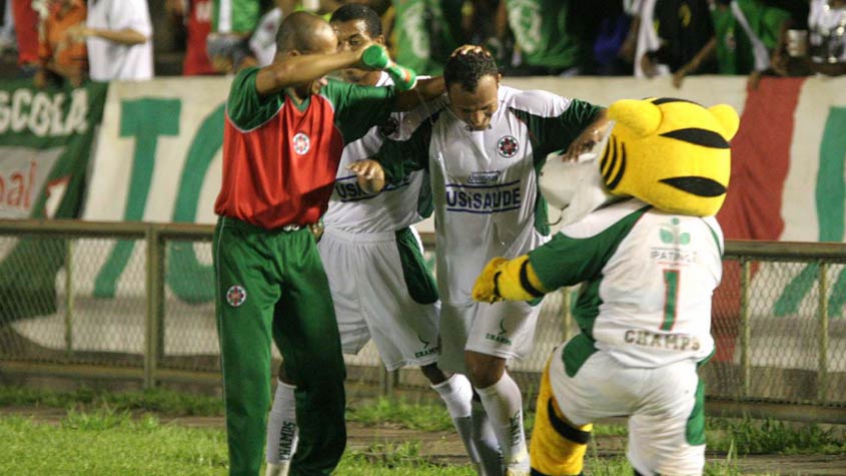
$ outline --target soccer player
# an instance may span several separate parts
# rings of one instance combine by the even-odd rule
[[[548,228],[545,202],[538,192],[538,170],[549,153],[566,150],[572,158],[593,146],[607,125],[603,109],[582,101],[570,100],[543,91],[522,91],[500,85],[500,77],[494,59],[484,51],[452,56],[444,71],[450,105],[421,124],[407,141],[386,141],[378,156],[391,183],[413,170],[428,170],[431,178],[437,228],[437,279],[442,302],[440,331],[442,346],[439,367],[468,376],[480,399],[500,446],[506,475],[529,475],[529,461],[522,421],[522,397],[519,389],[506,370],[507,360],[524,355],[531,345],[539,308],[524,302],[474,303],[471,291],[477,275],[491,258],[498,256],[516,257],[544,243]],[[495,455],[482,455],[486,474],[503,474],[496,469]]]
[[[436,79],[398,95],[393,88],[366,88],[323,79],[326,74],[359,64],[362,51],[337,51],[337,36],[325,20],[307,13],[294,13],[284,20],[277,35],[277,60],[267,68],[246,68],[234,78],[227,103],[224,130],[222,187],[214,208],[219,217],[214,236],[213,253],[216,275],[216,306],[224,387],[231,475],[256,476],[262,463],[270,388],[270,342],[272,338],[283,356],[287,375],[295,382],[300,443],[292,464],[292,474],[329,474],[335,468],[345,447],[344,401],[344,367],[338,331],[328,283],[309,225],[316,223],[328,206],[344,144],[357,140],[373,126],[384,122],[393,110],[412,109],[423,98],[441,96],[444,84]],[[374,174],[373,161],[363,161],[352,166],[352,172],[367,178]]]
[[[471,385],[465,376],[456,374],[449,378],[437,367],[438,351],[438,319],[437,289],[434,279],[423,263],[421,246],[413,225],[431,212],[431,201],[426,174],[422,171],[412,172],[399,183],[374,194],[363,189],[356,174],[350,172],[346,167],[376,154],[386,135],[395,139],[406,137],[426,116],[427,107],[420,107],[411,113],[393,115],[381,125],[373,128],[363,137],[345,147],[328,211],[323,218],[325,229],[318,247],[327,275],[337,317],[343,352],[356,355],[372,337],[387,369],[392,371],[407,365],[420,366],[423,373],[444,401],[473,461],[479,461],[472,451],[471,432]],[[268,424],[267,439],[267,476],[284,475],[297,444],[294,387],[285,377],[283,363]],[[330,22],[338,37],[340,51],[356,51],[371,43],[384,44],[379,16],[372,8],[360,4],[348,4],[335,11]],[[351,68],[341,71],[341,76],[352,83],[364,86],[389,86],[393,84],[388,74],[382,71]]]

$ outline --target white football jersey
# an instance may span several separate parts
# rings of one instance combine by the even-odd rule
[[[572,101],[544,91],[523,91],[500,85],[498,108],[487,131],[472,131],[446,107],[430,121],[423,122],[407,142],[387,141],[379,156],[390,176],[402,177],[409,169],[427,169],[430,175],[437,236],[437,277],[442,301],[460,305],[472,302],[472,289],[476,278],[490,259],[498,256],[514,258],[544,243],[548,228],[545,202],[538,192],[538,171],[549,153],[565,149],[594,118],[599,108],[580,101]]]
[[[530,261],[544,286],[551,289],[583,282],[573,314],[583,334],[592,340],[595,348],[606,352],[623,364],[632,367],[653,368],[688,359],[699,361],[709,356],[714,348],[711,331],[711,304],[713,291],[721,281],[723,240],[721,228],[714,217],[702,218],[664,213],[634,198],[609,205],[562,229],[549,243],[530,254]]]
[[[324,225],[353,233],[373,233],[395,231],[412,225],[422,220],[429,212],[431,205],[428,190],[428,181],[425,171],[415,171],[402,178],[398,183],[388,184],[382,192],[374,195],[367,193],[358,185],[357,176],[346,168],[351,164],[371,157],[377,153],[386,137],[396,140],[406,140],[420,123],[428,117],[429,112],[440,108],[441,104],[437,101],[409,112],[392,114],[388,123],[374,127],[360,139],[345,146],[342,156],[328,210],[324,216]],[[392,86],[393,82],[388,74],[383,72],[376,86]],[[421,197],[421,189],[424,193]]]

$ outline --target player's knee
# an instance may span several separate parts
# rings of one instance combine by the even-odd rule
[[[497,383],[503,376],[505,369],[505,360],[501,358],[469,351],[465,352],[465,363],[467,370],[467,377],[475,388],[487,388]]]
[[[449,377],[445,372],[438,367],[436,363],[432,363],[421,367],[421,371],[424,375],[430,382],[433,385],[437,385],[446,381]]]

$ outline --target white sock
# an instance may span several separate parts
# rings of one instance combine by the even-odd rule
[[[502,457],[497,439],[489,420],[488,416],[482,404],[476,401],[472,401],[472,415],[471,413],[473,442],[481,461],[481,465],[479,474],[483,476],[499,476],[503,474],[502,465]]]
[[[528,472],[530,469],[529,458],[523,425],[522,398],[519,388],[506,371],[496,384],[486,388],[476,390],[489,417],[494,431],[503,453],[503,460],[506,470],[511,469]]]
[[[471,384],[465,376],[460,374],[455,374],[445,381],[432,387],[439,395],[444,402],[451,417],[458,433],[474,466],[478,466],[480,459],[472,438],[472,408],[471,404],[473,393]]]
[[[288,474],[288,470],[298,442],[298,433],[296,423],[296,407],[294,393],[296,387],[279,381],[277,387],[272,408],[269,416],[267,428],[267,440],[266,459],[268,463],[266,476],[284,476]]]

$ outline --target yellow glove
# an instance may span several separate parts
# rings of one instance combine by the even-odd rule
[[[495,257],[485,267],[477,279],[472,291],[473,299],[480,302],[486,302],[491,303],[503,300],[496,288],[496,274],[500,272],[500,267],[509,260],[501,257]]]
[[[476,281],[473,290],[473,297],[476,301],[493,303],[504,300],[527,301],[540,297],[547,292],[528,260],[528,254],[511,260],[499,257],[492,259],[486,266]]]

